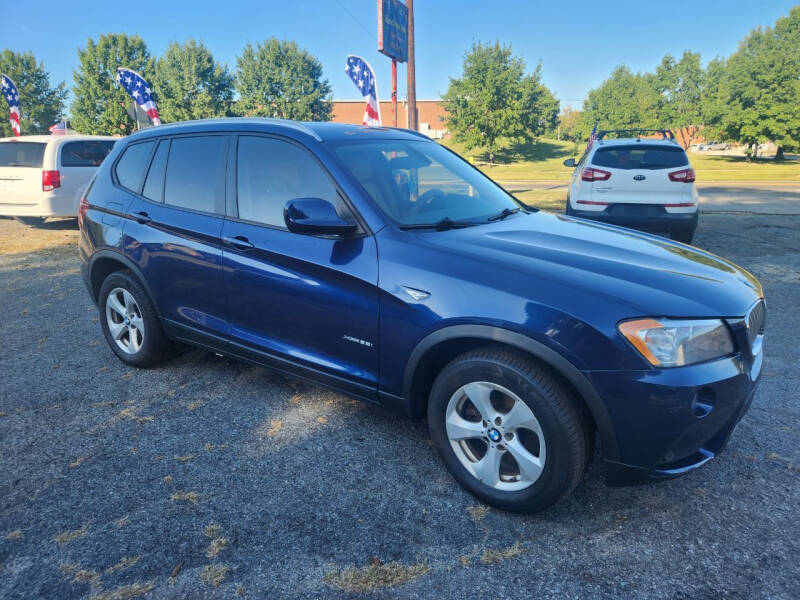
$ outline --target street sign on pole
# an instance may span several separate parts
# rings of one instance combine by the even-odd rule
[[[399,62],[406,62],[408,58],[408,7],[399,0],[378,0],[378,50],[382,53]]]
[[[397,128],[398,122],[397,91],[397,62],[406,62],[408,58],[408,7],[399,0],[377,0],[378,30],[378,50],[392,59],[392,90],[393,126]]]

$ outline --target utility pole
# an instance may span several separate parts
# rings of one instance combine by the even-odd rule
[[[398,118],[397,95],[397,62],[394,57],[392,60],[392,85],[391,94],[393,117],[393,127],[397,128],[398,124]]]
[[[408,16],[408,53],[407,76],[408,116],[408,129],[418,131],[418,118],[416,104],[415,71],[414,21],[413,0],[407,0]]]

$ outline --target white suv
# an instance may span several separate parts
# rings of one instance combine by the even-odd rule
[[[72,217],[77,216],[80,195],[102,161],[112,149],[117,137],[70,135],[62,136],[34,135],[0,139],[0,216],[12,216],[24,223],[31,225],[40,224],[47,216]]]
[[[669,233],[672,239],[690,244],[698,221],[698,196],[695,184],[695,173],[683,148],[675,142],[671,132],[667,130],[657,130],[662,139],[637,137],[606,139],[607,135],[614,133],[630,134],[630,130],[598,132],[595,141],[577,162],[572,158],[564,161],[565,166],[574,167],[569,186],[566,213],[570,215],[653,232]],[[650,130],[634,130],[642,134],[653,134]]]

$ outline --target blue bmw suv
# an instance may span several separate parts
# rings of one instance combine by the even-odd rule
[[[82,276],[99,311],[103,334],[114,353],[127,364],[146,367],[167,359],[177,341],[314,380],[345,394],[427,420],[432,440],[447,469],[462,486],[487,503],[511,511],[539,511],[567,496],[581,480],[598,439],[609,484],[643,483],[677,476],[703,465],[721,451],[750,404],[762,365],[765,306],[760,283],[745,270],[713,254],[648,234],[528,208],[450,150],[415,133],[394,129],[259,119],[230,119],[189,122],[148,129],[122,140],[99,169],[80,206]]]

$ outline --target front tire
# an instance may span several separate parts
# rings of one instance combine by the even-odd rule
[[[434,382],[428,405],[428,426],[434,445],[449,471],[463,487],[485,502],[501,509],[514,512],[533,512],[543,510],[569,495],[580,481],[591,455],[591,431],[572,393],[544,367],[523,355],[503,348],[487,347],[460,356],[445,367]]]
[[[166,337],[154,306],[143,286],[130,270],[122,270],[110,274],[103,283],[98,294],[101,326],[107,342],[116,355],[125,363],[138,367],[147,367],[159,363],[173,352],[173,346],[170,340]]]

